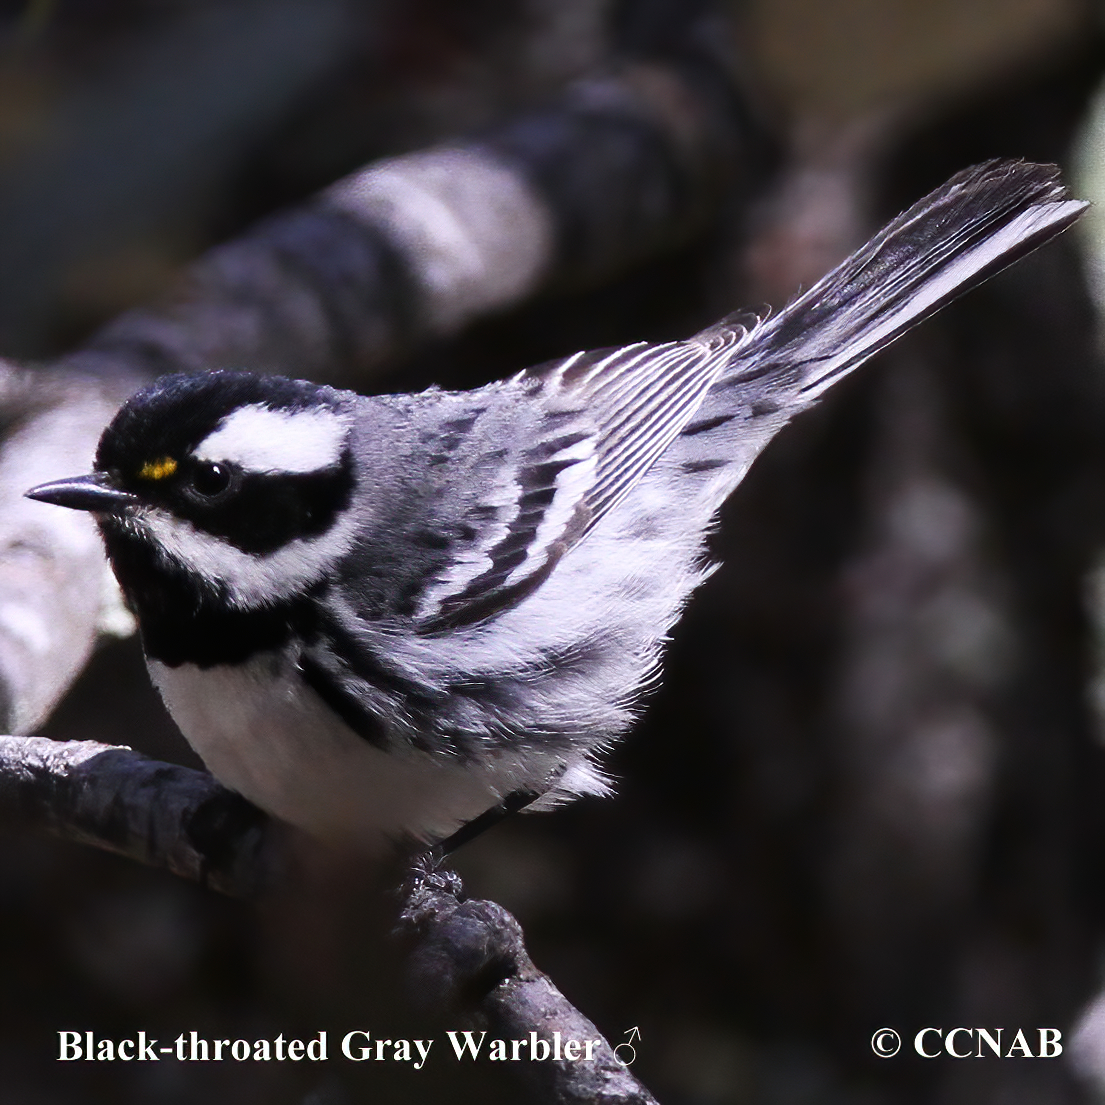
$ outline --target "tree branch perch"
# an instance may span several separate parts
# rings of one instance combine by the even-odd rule
[[[105,849],[240,898],[258,898],[287,870],[275,821],[203,772],[149,759],[128,748],[89,741],[59,743],[43,737],[0,737],[0,822]],[[522,1038],[535,1031],[540,1039],[598,1040],[594,1063],[549,1060],[524,1064],[523,1073],[545,1100],[563,1105],[597,1101],[606,1105],[654,1105],[655,1099],[626,1069],[595,1025],[579,1012],[529,957],[520,925],[510,913],[492,901],[464,900],[458,875],[419,862],[404,887],[399,932],[412,940],[410,959],[413,989],[420,1003],[431,1008],[452,1007],[505,1038]]]

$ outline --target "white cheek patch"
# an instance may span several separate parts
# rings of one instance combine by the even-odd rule
[[[217,429],[199,444],[194,455],[201,460],[233,462],[247,471],[261,473],[307,473],[335,466],[340,460],[348,430],[348,420],[339,413],[328,409],[278,410],[259,404],[251,404],[238,409],[224,419]]]
[[[132,524],[145,532],[161,551],[181,569],[211,585],[224,588],[232,604],[239,609],[257,608],[296,595],[323,577],[336,561],[349,551],[355,541],[355,528],[350,518],[340,519],[329,530],[315,537],[293,539],[272,552],[262,555],[244,552],[225,540],[198,529],[190,523],[159,509],[152,509],[135,516]]]

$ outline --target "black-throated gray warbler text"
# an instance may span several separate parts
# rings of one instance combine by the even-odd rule
[[[391,838],[436,843],[498,808],[544,809],[575,796],[608,792],[600,754],[628,729],[641,690],[656,674],[664,640],[692,591],[709,573],[703,542],[714,515],[770,438],[825,390],[942,305],[1068,227],[1087,206],[1068,198],[1052,166],[997,161],[963,172],[899,217],[821,281],[772,318],[733,316],[686,340],[580,353],[473,391],[366,397],[311,383],[228,371],[164,378],[129,399],[102,435],[92,474],[35,487],[31,498],[95,513],[119,584],[139,624],[151,675],[180,728],[217,778],[272,813],[326,839],[378,850]]]

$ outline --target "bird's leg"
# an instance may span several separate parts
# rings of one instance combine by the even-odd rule
[[[467,822],[452,834],[428,848],[423,854],[427,860],[431,869],[435,868],[455,851],[511,815],[524,809],[540,797],[542,792],[522,787],[505,796],[499,803]]]

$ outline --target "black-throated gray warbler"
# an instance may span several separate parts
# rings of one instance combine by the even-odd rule
[[[768,320],[727,319],[688,340],[581,353],[470,392],[365,397],[305,382],[233,372],[166,377],[129,399],[102,435],[93,474],[36,487],[30,497],[95,513],[119,584],[139,623],[151,673],[180,728],[218,778],[276,815],[319,836],[379,848],[389,836],[437,841],[492,809],[530,804],[533,809],[609,788],[594,758],[628,728],[640,689],[657,669],[665,635],[706,573],[704,539],[715,513],[772,435],[836,381],[947,301],[1071,225],[1086,205],[1067,199],[1053,167],[1004,162],[965,171],[913,207],[787,308]]]

